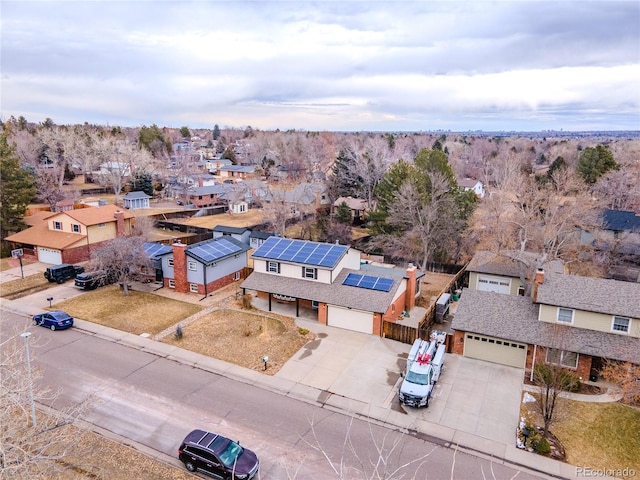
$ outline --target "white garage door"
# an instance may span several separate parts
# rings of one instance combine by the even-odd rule
[[[61,251],[59,250],[46,248],[42,247],[37,248],[39,262],[56,265],[63,263],[62,260]]]
[[[470,333],[466,333],[464,343],[464,356],[501,364],[520,368],[524,368],[526,357],[526,345],[501,339]]]
[[[356,331],[371,334],[373,333],[373,314],[370,312],[366,312],[332,306],[328,306],[327,316],[328,314],[327,324],[331,326]]]
[[[510,294],[510,279],[503,277],[486,276],[478,275],[478,281],[477,290],[484,291],[489,291],[499,293]]]

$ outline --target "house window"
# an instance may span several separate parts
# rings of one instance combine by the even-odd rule
[[[546,362],[552,364],[560,365],[566,367],[574,369],[577,368],[579,355],[577,353],[573,352],[564,351],[556,349],[548,348],[546,352]]]
[[[240,213],[246,212],[246,205],[242,204],[240,206],[239,204],[239,209]]]
[[[173,258],[169,258],[168,261],[168,265],[169,267],[173,267],[174,265],[174,260]]]
[[[62,230],[62,223],[54,220],[53,225],[54,230]]]
[[[314,300],[311,303],[312,309],[318,309],[319,307],[319,302]]]
[[[169,278],[168,283],[169,288],[175,288],[175,281],[174,279],[170,279]]]
[[[198,291],[198,286],[197,284],[191,283],[190,286],[190,292],[195,293],[199,292]]]
[[[188,270],[192,271],[196,271],[197,270],[197,266],[196,262],[190,261],[188,263]]]
[[[99,223],[98,226],[100,228],[102,228],[106,226],[106,223]]]
[[[561,308],[558,308],[557,318],[557,322],[562,323],[569,323],[569,324],[573,323],[573,319],[574,311],[573,309],[569,309],[563,308],[559,307]]]
[[[312,279],[317,279],[317,268],[303,267],[302,270],[302,276],[303,278]]]
[[[280,266],[279,262],[275,262],[269,261],[267,263],[267,272],[274,273],[280,273]]]
[[[235,272],[234,275],[234,281],[236,281],[240,279],[240,272]]]
[[[81,232],[81,228],[79,224],[72,224],[72,232],[76,233],[80,233]]]
[[[622,333],[629,333],[630,320],[629,318],[614,316],[613,318],[612,331]]]
[[[524,296],[525,294],[525,287],[523,286],[519,286],[518,289],[518,296]]]

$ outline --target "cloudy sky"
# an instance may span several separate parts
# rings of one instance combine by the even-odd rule
[[[129,126],[151,125],[200,128],[214,125],[265,129],[414,131],[439,130],[640,130],[640,1],[496,1],[379,1],[331,0],[314,2],[130,0],[126,1],[0,0],[1,37],[1,119],[13,116],[39,122],[48,117],[58,124],[89,123]]]

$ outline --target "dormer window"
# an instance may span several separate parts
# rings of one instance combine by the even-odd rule
[[[81,233],[81,228],[79,224],[72,224],[72,232],[77,233]]]
[[[317,279],[317,268],[306,267],[302,267],[302,277],[308,279]]]
[[[53,224],[53,229],[56,230],[62,230],[62,223],[58,221],[54,221]]]

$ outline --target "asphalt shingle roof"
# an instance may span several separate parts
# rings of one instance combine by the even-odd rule
[[[393,284],[389,292],[384,292],[349,286],[341,285],[348,273],[362,273],[362,270],[343,269],[332,284],[326,284],[315,281],[298,278],[292,278],[269,273],[254,272],[241,284],[242,288],[258,291],[264,291],[274,294],[285,295],[308,300],[312,300],[338,306],[356,309],[369,312],[384,313],[392,302],[401,282],[400,278],[386,277],[393,279]]]
[[[531,252],[505,251],[500,253],[496,253],[487,251],[478,251],[474,256],[467,266],[466,270],[470,272],[484,273],[519,278],[522,267],[520,262],[517,260],[518,256],[522,256],[528,264],[534,267],[537,266],[539,255]],[[547,262],[543,265],[546,271],[562,273],[563,269],[562,263],[558,260]]]
[[[588,311],[628,317],[640,319],[640,283],[636,283],[571,275],[545,273],[544,282],[538,286],[537,299],[538,303]]]
[[[640,363],[640,339],[618,334],[597,331],[538,321],[538,306],[527,297],[506,295],[498,293],[464,289],[452,321],[453,330],[471,332],[536,345],[618,360]]]

